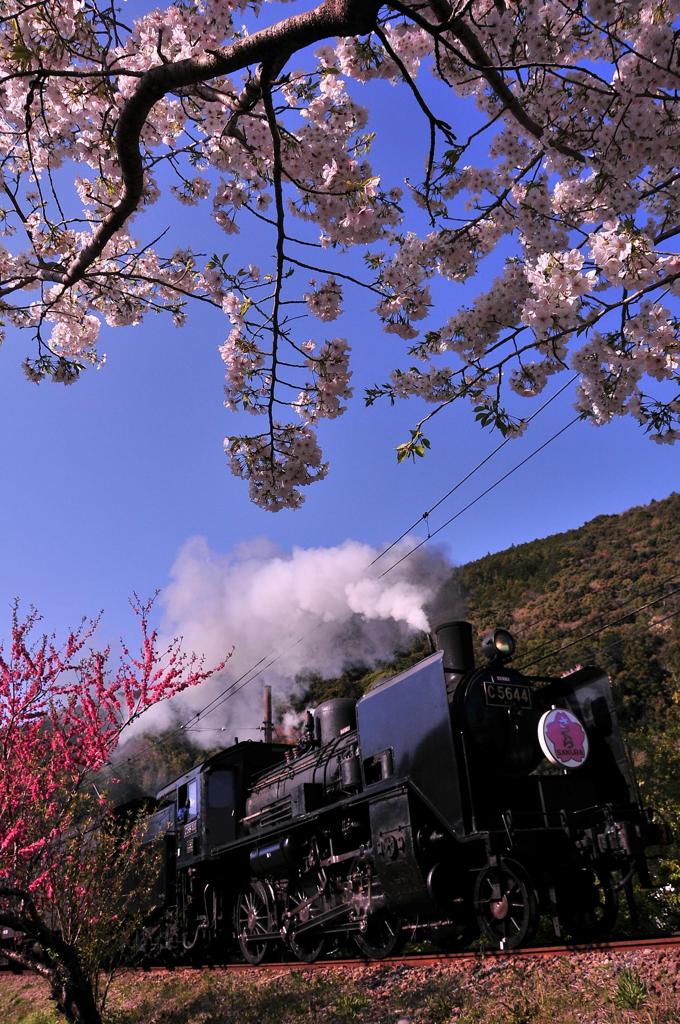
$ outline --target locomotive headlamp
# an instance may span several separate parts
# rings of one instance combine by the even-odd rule
[[[512,635],[506,629],[498,628],[482,639],[482,649],[485,656],[490,660],[508,661],[513,655],[515,651],[515,641]]]

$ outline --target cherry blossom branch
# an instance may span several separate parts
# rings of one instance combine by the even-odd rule
[[[435,218],[430,205],[430,195],[436,150],[436,140],[437,132],[440,131],[451,145],[456,145],[456,138],[449,124],[434,115],[400,57],[393,49],[381,28],[377,26],[375,31],[387,53],[399,69],[404,80],[408,85],[415,98],[418,105],[427,118],[429,127],[429,146],[425,179],[425,200],[431,224],[435,225]]]
[[[566,156],[583,164],[587,162],[586,157],[580,152],[554,138],[546,138],[546,128],[531,117],[503,80],[475,34],[460,16],[454,15],[447,0],[430,0],[430,6],[440,20],[440,24],[434,25],[399,2],[392,0],[391,5],[401,13],[413,20],[441,42],[444,47],[453,50],[444,33],[449,32],[462,43],[472,59],[466,62],[472,69],[480,72],[491,88],[518,123],[528,131],[533,137]],[[459,51],[454,51],[460,57]]]
[[[102,254],[107,243],[136,209],[143,195],[144,171],[139,146],[140,134],[153,107],[166,93],[224,76],[255,63],[266,64],[279,60],[282,52],[286,55],[334,35],[343,36],[369,31],[373,28],[380,4],[377,0],[325,0],[312,11],[285,19],[278,24],[236,41],[223,51],[209,52],[207,56],[165,64],[150,70],[143,75],[135,92],[121,111],[116,133],[116,142],[123,186],[123,193],[117,205],[96,231],[92,240],[80,253],[67,269],[62,283],[69,288],[80,279],[87,267]]]
[[[361,288],[383,297],[389,294],[377,286],[362,280],[353,275],[337,270],[331,270],[301,261],[286,253],[286,262],[314,272],[321,273],[330,273],[332,277],[345,280]]]

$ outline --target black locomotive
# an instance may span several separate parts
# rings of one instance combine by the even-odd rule
[[[542,914],[551,918],[557,937],[593,938],[610,932],[617,916],[618,894],[635,875],[649,885],[644,847],[661,839],[642,807],[618,725],[607,676],[597,668],[582,668],[561,678],[529,677],[509,667],[515,641],[502,629],[485,641],[488,664],[475,668],[471,624],[455,621],[437,630],[438,651],[411,669],[375,686],[361,700],[329,699],[310,714],[299,745],[242,741],[207,760],[161,790],[146,840],[163,850],[157,909],[144,932],[141,953],[149,959],[228,954],[236,945],[251,964],[285,952],[309,962],[343,940],[352,940],[366,956],[380,958],[394,951],[402,937],[415,931],[446,943],[467,942],[477,933],[504,949],[529,941]]]

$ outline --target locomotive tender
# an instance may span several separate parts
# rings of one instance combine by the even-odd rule
[[[515,643],[504,629],[485,640],[486,666],[475,667],[470,623],[454,621],[437,629],[438,651],[410,669],[373,687],[361,700],[329,699],[310,714],[300,744],[238,742],[192,769],[158,793],[159,809],[152,815],[147,841],[162,850],[156,909],[144,932],[143,955],[150,959],[227,953],[235,943],[251,964],[286,951],[302,961],[312,961],[338,940],[352,939],[366,957],[390,955],[410,928],[444,943],[467,942],[477,933],[504,949],[528,942],[542,914],[551,918],[557,937],[598,937],[610,931],[617,917],[618,893],[636,873],[643,884],[649,884],[644,850],[661,837],[642,808],[616,717],[607,676],[598,668],[583,668],[560,678],[528,677],[508,666]]]

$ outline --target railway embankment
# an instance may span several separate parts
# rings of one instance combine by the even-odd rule
[[[457,960],[336,965],[291,970],[285,965],[270,965],[266,970],[217,968],[138,971],[125,971],[113,982],[105,1016],[107,1024],[309,1024],[491,1024],[677,1024],[680,1020],[680,947],[567,952],[543,956],[482,956]],[[0,1021],[4,1024],[62,1024],[39,978],[3,973],[0,979]]]

